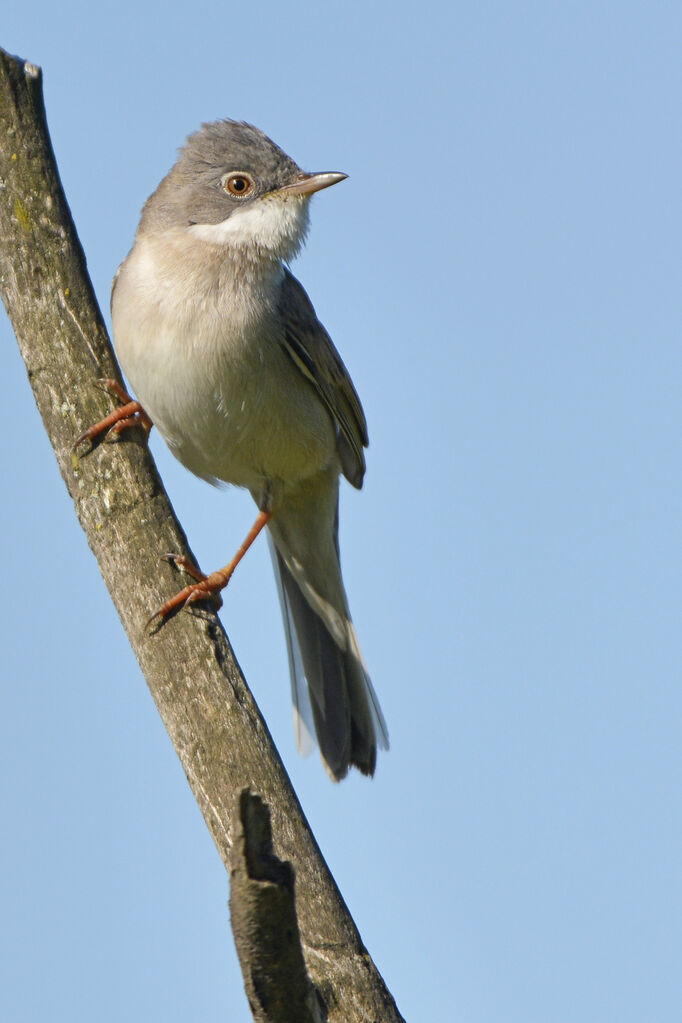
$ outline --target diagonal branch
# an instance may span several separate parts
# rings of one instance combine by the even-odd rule
[[[240,671],[219,620],[211,613],[178,615],[170,627],[150,638],[143,628],[150,609],[159,606],[168,590],[167,568],[160,567],[157,552],[171,550],[192,556],[142,436],[116,445],[101,445],[80,462],[71,453],[74,438],[108,411],[107,398],[92,385],[96,377],[120,377],[59,178],[46,125],[40,69],[0,51],[0,290],[17,337],[37,404],[75,508],[150,689],[222,859],[227,868],[235,824],[235,794],[245,788],[258,791],[271,810],[276,855],[295,866],[298,919],[307,971],[317,990],[323,992],[328,1021],[401,1020],[394,1002],[370,959],[306,821],[263,720]]]

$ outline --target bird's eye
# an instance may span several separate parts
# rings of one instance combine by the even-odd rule
[[[240,198],[248,196],[254,190],[254,182],[248,174],[241,172],[232,172],[221,177],[221,183],[224,190],[231,195]]]

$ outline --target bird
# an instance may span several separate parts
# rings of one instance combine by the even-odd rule
[[[352,766],[369,777],[375,773],[377,749],[390,747],[386,724],[358,643],[341,574],[338,532],[340,476],[359,490],[365,474],[366,418],[347,369],[305,291],[288,267],[308,235],[310,196],[347,178],[340,172],[307,173],[261,130],[244,121],[225,119],[205,124],[187,138],[175,164],[143,206],[133,246],[114,278],[111,303],[114,346],[122,369],[136,396],[105,420],[117,430],[139,419],[147,430],[153,423],[177,459],[198,478],[248,489],[259,510],[254,526],[230,564],[207,577],[185,559],[178,559],[195,580],[158,609],[162,622],[181,607],[219,594],[256,535],[267,528],[284,621],[292,688],[297,746],[305,753],[316,739],[324,766],[334,782],[344,778]]]

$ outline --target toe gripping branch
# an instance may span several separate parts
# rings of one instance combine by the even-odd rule
[[[99,385],[110,392],[121,402],[120,406],[107,416],[87,429],[84,433],[79,436],[74,445],[74,451],[83,443],[87,442],[91,445],[100,436],[105,435],[105,439],[118,437],[126,429],[139,425],[147,437],[153,425],[151,420],[138,401],[132,399],[125,389],[116,380],[109,378],[97,380]]]
[[[160,627],[167,618],[183,608],[203,600],[210,600],[218,610],[222,604],[219,592],[226,587],[237,566],[271,517],[270,510],[260,510],[255,522],[242,544],[229,564],[207,576],[185,557],[180,555],[168,554],[163,557],[189,573],[196,581],[182,589],[160,607],[147,621],[148,628],[154,624]]]

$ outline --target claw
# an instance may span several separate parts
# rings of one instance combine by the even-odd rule
[[[97,378],[95,382],[98,387],[111,393],[123,404],[127,404],[132,400],[130,396],[123,386],[119,382],[112,378]]]
[[[121,406],[80,435],[75,442],[72,450],[76,451],[81,444],[88,440],[91,447],[94,440],[105,433],[105,440],[116,437],[126,429],[137,425],[141,426],[147,437],[152,427],[151,420],[138,401],[132,399],[122,386],[115,380],[108,378],[103,378],[96,381],[97,385],[113,393],[118,400],[122,402]]]
[[[196,565],[189,557],[173,553],[167,553],[160,556],[160,559],[170,562],[177,568],[185,571],[197,582],[203,582],[207,577]]]

